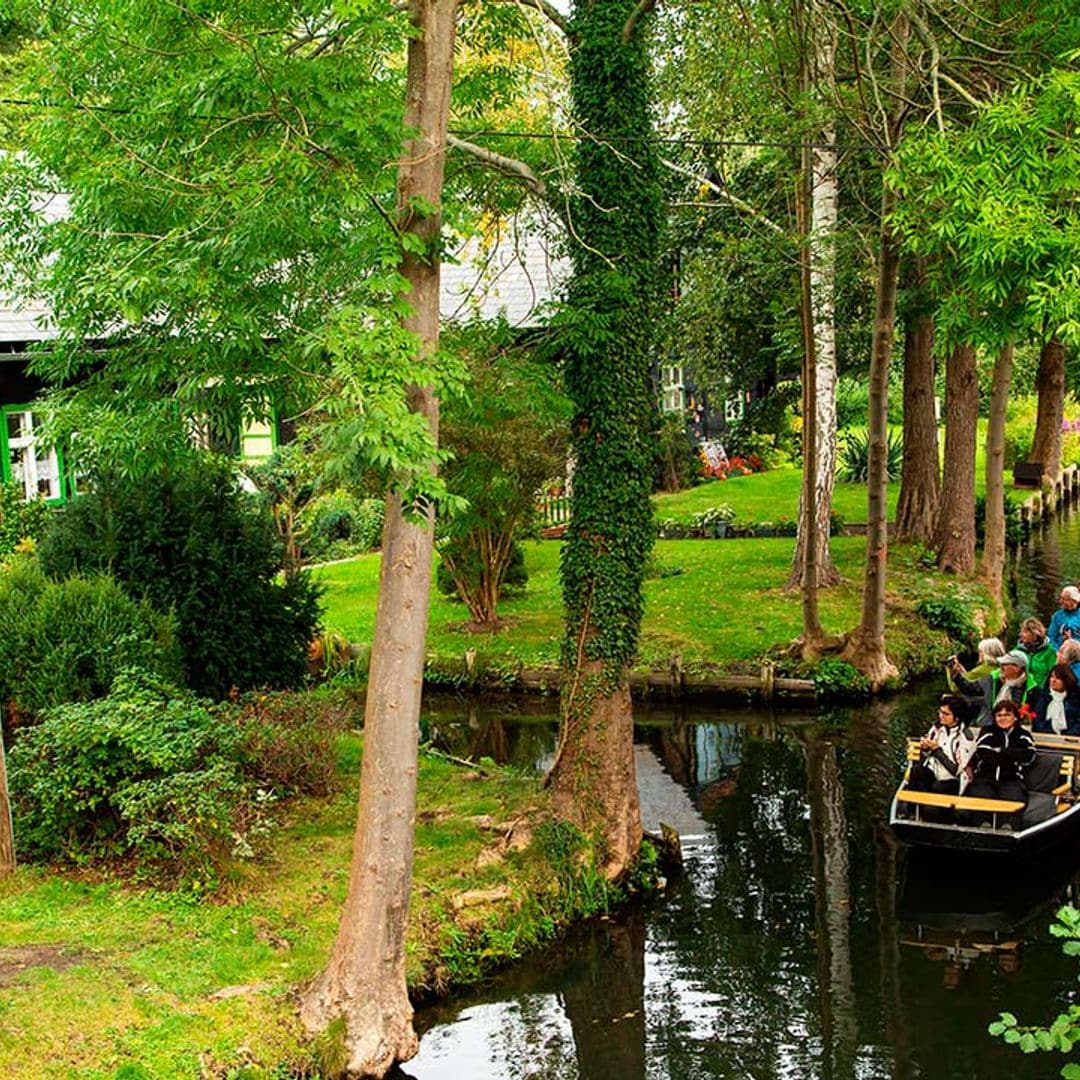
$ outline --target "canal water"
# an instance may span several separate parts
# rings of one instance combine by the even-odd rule
[[[1048,859],[1021,874],[956,874],[947,863],[925,864],[897,846],[886,825],[888,803],[902,765],[904,738],[926,728],[941,684],[931,680],[900,697],[855,708],[798,714],[738,708],[696,712],[638,709],[639,764],[647,767],[646,815],[677,815],[687,839],[685,872],[658,896],[615,919],[580,928],[561,944],[445,1004],[419,1012],[420,1052],[398,1075],[419,1080],[712,1080],[985,1080],[1056,1078],[1065,1059],[1056,1053],[1024,1055],[987,1034],[986,1025],[1007,1009],[1029,1023],[1047,1022],[1079,995],[1080,960],[1065,957],[1048,929],[1057,905],[1080,894],[1080,853]],[[555,749],[555,717],[531,707],[432,699],[425,714],[431,738],[461,756],[485,757],[543,770]],[[1012,595],[1019,614],[1051,613],[1061,582],[1080,578],[1080,514],[1035,538],[1019,555]]]

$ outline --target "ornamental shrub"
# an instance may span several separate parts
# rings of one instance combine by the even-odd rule
[[[175,613],[186,685],[202,695],[221,698],[233,688],[284,687],[298,684],[305,675],[307,649],[319,622],[318,589],[302,571],[282,576],[283,544],[264,505],[239,490],[231,464],[218,458],[202,457],[139,478],[101,472],[93,476],[92,491],[71,503],[53,518],[41,544],[41,561],[47,573],[60,578],[74,572],[110,571],[130,595],[149,601],[159,611]]]
[[[868,479],[870,439],[868,431],[864,429],[855,429],[847,432],[838,444],[836,474],[838,481],[866,483]],[[888,432],[886,445],[887,459],[886,463],[888,480],[893,481],[899,479],[902,467],[903,455],[903,440],[900,432]]]
[[[14,483],[0,484],[0,558],[10,555],[22,541],[38,541],[44,531],[50,511],[44,500],[26,500],[21,485]]]
[[[173,619],[154,610],[149,604],[130,599],[115,581],[105,575],[76,576],[57,582],[47,579],[33,556],[16,556],[0,575],[0,702],[9,716],[25,723],[41,710],[66,702],[86,700],[105,694],[119,671],[136,663],[162,677],[178,679],[181,671],[181,658]]]
[[[360,499],[345,489],[335,488],[314,498],[298,515],[297,530],[304,557],[308,560],[344,557],[376,548],[380,545],[385,506],[381,499],[371,498]]]
[[[350,701],[343,695],[259,694],[235,704],[214,705],[141,670],[130,669],[119,674],[105,698],[50,708],[36,726],[19,732],[10,755],[9,774],[20,852],[25,858],[73,860],[121,856],[158,871],[203,879],[217,877],[231,858],[257,855],[274,824],[272,812],[280,799],[301,793],[326,794],[332,789],[337,738],[353,713]]]

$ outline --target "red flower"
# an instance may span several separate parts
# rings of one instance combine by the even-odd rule
[[[1019,711],[1019,716],[1022,721],[1033,721],[1036,716],[1034,709],[1026,702],[1021,704]]]

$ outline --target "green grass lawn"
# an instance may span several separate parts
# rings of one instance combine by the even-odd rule
[[[273,859],[261,864],[242,864],[226,892],[217,895],[139,890],[87,873],[24,867],[0,881],[0,1075],[6,1080],[199,1080],[207,1078],[315,1075],[309,1053],[303,1049],[293,993],[327,961],[345,893],[355,818],[361,739],[353,734],[341,740],[341,792],[328,799],[305,799],[291,805],[284,828],[273,837]],[[521,821],[543,802],[536,781],[499,769],[482,776],[428,755],[421,755],[414,886],[407,946],[409,985],[430,987],[477,978],[484,960],[510,959],[574,911],[559,893],[552,864],[534,846],[522,852],[502,850],[508,822]],[[463,891],[508,888],[510,900],[457,911],[453,902]],[[498,856],[478,862],[482,850],[500,848]],[[485,818],[500,829],[480,827]]]
[[[794,540],[778,539],[658,541],[654,552],[661,565],[683,568],[679,575],[646,581],[647,604],[637,667],[645,669],[667,669],[672,653],[680,653],[691,669],[720,669],[753,659],[797,637],[802,626],[799,595],[783,592],[793,554]],[[475,649],[482,668],[512,670],[518,666],[551,668],[557,664],[563,623],[558,574],[559,542],[543,541],[526,544],[526,564],[531,578],[524,596],[505,599],[500,609],[509,626],[498,633],[476,634],[465,631],[466,609],[433,591],[428,638],[429,662],[459,662],[466,649]],[[372,640],[379,557],[376,553],[313,571],[324,588],[326,624],[360,643]],[[919,599],[955,590],[977,604],[985,599],[975,583],[937,578],[920,565],[913,550],[897,546],[890,554],[890,625],[896,648],[902,652],[913,645],[903,643],[926,630],[921,620],[912,617],[912,607]],[[821,594],[822,618],[831,632],[848,631],[858,621],[865,539],[860,537],[834,537],[832,553],[846,582]]]
[[[696,512],[721,503],[730,503],[741,521],[775,521],[780,517],[796,520],[801,486],[801,468],[790,463],[764,473],[732,477],[722,481],[711,480],[679,493],[655,495],[653,499],[657,519],[669,518],[688,523]],[[867,494],[865,485],[839,482],[835,483],[833,507],[847,523],[864,523],[867,519]],[[985,420],[980,420],[976,453],[975,489],[978,496],[985,492]],[[888,515],[891,521],[895,516],[899,487],[899,481],[888,484],[887,495]],[[1013,489],[1011,470],[1006,470],[1006,492],[1026,497],[1032,492]]]
[[[764,473],[732,477],[726,480],[710,480],[679,493],[655,495],[653,499],[657,519],[671,518],[688,523],[694,513],[720,503],[731,503],[739,521],[775,521],[782,516],[794,521],[797,517],[801,482],[801,468],[788,464]],[[867,497],[865,484],[836,483],[833,504],[836,511],[848,522],[864,522],[867,517]],[[888,512],[891,518],[895,513],[900,484],[893,483],[888,486]]]

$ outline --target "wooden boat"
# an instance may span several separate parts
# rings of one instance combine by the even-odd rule
[[[1080,737],[1034,734],[1038,757],[1025,776],[1030,795],[1025,809],[1024,803],[908,790],[906,785],[912,764],[920,759],[919,739],[908,740],[906,771],[890,807],[890,828],[901,841],[914,847],[946,852],[999,857],[1029,857],[1080,836]],[[991,817],[986,825],[959,824],[954,820],[956,811],[976,811]],[[1011,815],[1024,809],[1021,827],[1013,829]]]

